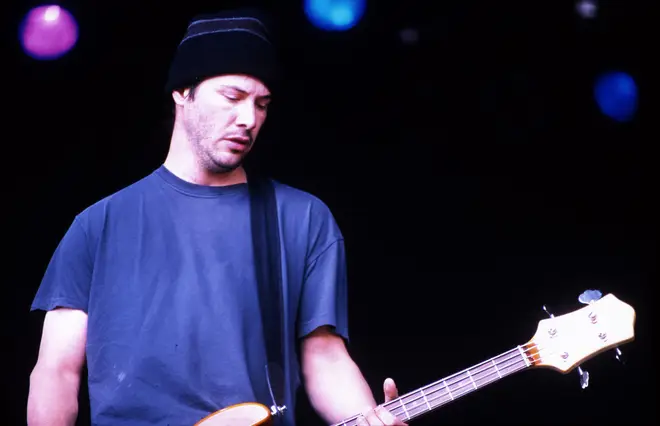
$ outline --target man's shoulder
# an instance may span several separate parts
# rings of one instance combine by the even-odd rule
[[[273,179],[277,199],[281,208],[292,208],[308,210],[308,209],[313,211],[317,214],[321,213],[331,215],[330,207],[327,204],[321,197],[303,189]]]
[[[332,241],[343,238],[339,225],[330,207],[321,197],[310,192],[278,181],[274,181],[278,207],[281,217],[283,229],[288,230],[297,235],[304,229],[310,237],[319,242],[324,241]],[[324,237],[319,239],[319,235]]]
[[[95,219],[101,216],[106,216],[108,212],[116,207],[120,207],[127,203],[133,203],[138,199],[142,197],[149,192],[149,187],[153,185],[154,173],[151,173],[97,200],[86,207],[77,215],[77,219],[87,221],[91,219]]]

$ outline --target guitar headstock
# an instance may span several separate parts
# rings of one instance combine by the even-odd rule
[[[634,329],[636,314],[634,309],[610,293],[582,308],[566,314],[546,319],[540,321],[535,335],[525,346],[531,355],[530,361],[534,367],[548,367],[563,373],[567,373],[575,368],[585,361],[601,353],[617,346],[634,340]]]

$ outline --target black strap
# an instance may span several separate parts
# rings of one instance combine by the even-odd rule
[[[284,363],[282,337],[283,300],[282,288],[280,240],[274,183],[271,179],[249,175],[248,186],[250,194],[250,209],[255,267],[258,287],[264,335],[266,346],[268,363],[284,369]],[[277,400],[277,405],[285,402]],[[276,385],[284,386],[283,382]]]

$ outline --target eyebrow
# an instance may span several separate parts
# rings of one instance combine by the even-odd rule
[[[236,91],[242,94],[246,95],[250,94],[245,90],[239,87],[231,85],[221,85],[222,88],[231,89]],[[271,99],[271,94],[269,94],[265,95],[259,96],[259,98],[264,99]]]

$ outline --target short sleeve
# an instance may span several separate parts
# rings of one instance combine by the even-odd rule
[[[88,246],[86,234],[79,217],[76,217],[57,247],[50,260],[31,307],[31,311],[40,310],[48,311],[60,307],[79,309],[87,313],[92,270],[92,260]]]
[[[317,256],[309,260],[302,289],[298,330],[299,337],[303,337],[319,327],[326,325],[332,326],[339,335],[348,340],[347,282],[346,263],[344,240],[340,238],[332,242],[320,251]]]

